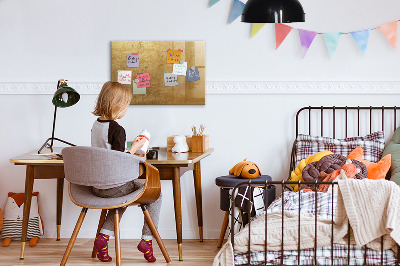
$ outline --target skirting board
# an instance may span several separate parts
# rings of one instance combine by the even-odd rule
[[[139,239],[142,234],[142,228],[134,229],[130,229],[125,227],[121,229],[121,239]],[[197,229],[195,230],[182,230],[183,239],[199,239],[199,233]],[[208,230],[204,229],[204,239],[219,239],[220,229],[216,230]],[[175,230],[164,230],[160,229],[159,232],[163,239],[175,239],[177,238]],[[86,230],[82,228],[79,233],[78,238],[94,238],[96,231],[94,230]],[[70,238],[73,227],[69,230],[64,228],[64,230],[62,225],[61,230],[61,238]],[[56,230],[51,230],[46,228],[45,234],[42,238],[56,238]],[[225,235],[228,236],[228,229]]]
[[[236,94],[242,95],[245,94],[388,94],[395,95],[400,94],[400,81],[308,81],[259,81],[255,82],[235,81],[210,81],[206,83],[206,94],[213,95]],[[0,95],[28,94],[27,95],[53,94],[56,86],[56,82],[52,83],[42,83],[38,82],[32,83],[16,83],[0,83]],[[86,95],[97,95],[102,87],[103,82],[72,82],[68,84],[75,89],[81,94]]]

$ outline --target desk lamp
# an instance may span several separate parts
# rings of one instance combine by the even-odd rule
[[[48,138],[39,150],[38,153],[39,155],[43,149],[43,148],[48,147],[53,153],[53,141],[56,140],[74,147],[75,145],[66,141],[54,137],[56,117],[57,109],[58,107],[63,108],[72,106],[78,102],[80,98],[79,93],[75,90],[67,85],[67,80],[59,80],[57,85],[57,89],[52,98],[52,102],[55,107],[54,113],[53,124],[52,134],[51,138]],[[49,145],[49,141],[51,141],[50,143]]]
[[[301,4],[298,0],[249,0],[245,5],[243,10],[242,15],[241,21],[249,23],[282,23],[301,22],[305,22],[305,16],[303,8]]]

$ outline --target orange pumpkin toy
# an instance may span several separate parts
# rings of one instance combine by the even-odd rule
[[[238,177],[240,176],[241,177],[245,178],[252,179],[256,178],[261,175],[261,173],[258,166],[254,163],[250,161],[246,161],[247,159],[247,157],[244,161],[237,163],[229,172],[230,175],[234,175]]]

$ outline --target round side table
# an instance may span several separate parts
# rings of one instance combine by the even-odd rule
[[[265,182],[266,180],[273,181],[271,177],[267,175],[262,175],[254,179],[247,179],[230,175],[225,176],[216,177],[215,181],[216,185],[220,187],[220,209],[225,212],[225,214],[217,247],[220,248],[224,239],[229,220],[230,210],[230,190],[240,183],[245,182],[250,180],[253,181],[261,181]],[[274,201],[275,197],[275,187],[271,186],[268,190],[267,206]]]

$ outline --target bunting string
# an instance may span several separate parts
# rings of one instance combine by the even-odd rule
[[[346,32],[338,32],[339,34],[344,35],[348,34],[352,34],[352,32],[357,32],[357,30],[356,31]],[[373,30],[378,30],[380,26],[372,28],[370,28],[371,32]],[[328,32],[318,32],[316,33],[320,35],[324,34],[328,34]],[[299,30],[299,28],[296,28],[292,27],[292,29],[297,30]],[[396,22],[400,21],[400,20],[396,20],[394,21],[391,22]],[[363,30],[358,30],[358,31],[362,31]],[[308,30],[306,31],[310,31],[312,30]],[[391,23],[390,21],[389,23]],[[384,23],[383,25],[385,25]]]

